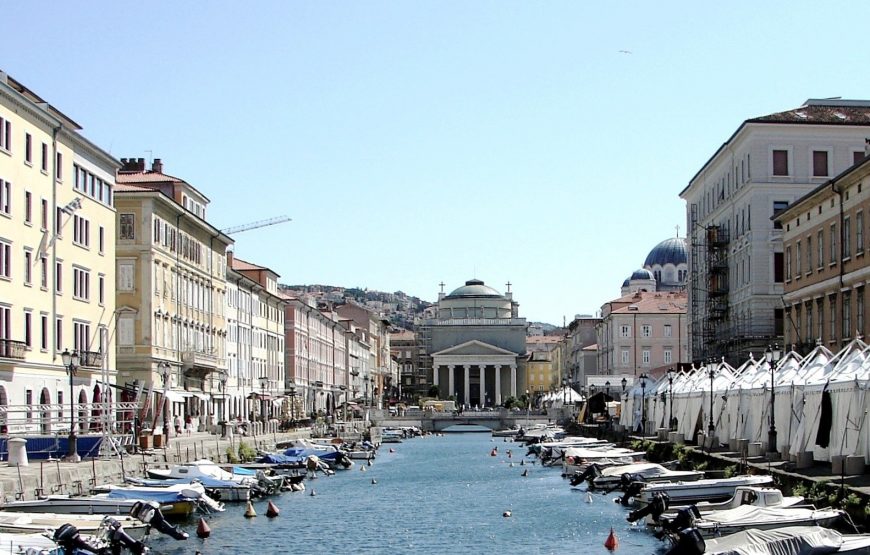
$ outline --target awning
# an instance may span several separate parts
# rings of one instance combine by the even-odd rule
[[[185,401],[185,398],[192,396],[189,392],[185,392],[171,391],[171,390],[166,392],[166,398],[171,402],[178,402],[180,403]]]
[[[206,393],[197,392],[193,392],[192,395],[193,396],[206,401],[210,400],[210,395]]]

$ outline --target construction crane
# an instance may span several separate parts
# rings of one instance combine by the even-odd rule
[[[282,223],[292,220],[289,216],[284,215],[282,216],[274,217],[272,218],[253,222],[237,226],[230,227],[221,230],[222,233],[229,235],[250,230]]]

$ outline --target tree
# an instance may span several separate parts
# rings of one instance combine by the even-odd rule
[[[429,397],[439,398],[440,394],[439,387],[433,384],[429,388],[427,393]]]

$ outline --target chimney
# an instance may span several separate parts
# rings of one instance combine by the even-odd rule
[[[227,262],[227,264],[226,264],[228,268],[232,268],[234,259],[234,253],[232,250],[228,250],[226,254]]]
[[[122,165],[119,171],[131,172],[135,172],[140,171],[136,158],[122,158],[121,161]]]
[[[163,173],[163,167],[162,160],[158,158],[155,158],[152,163],[152,172],[157,173]]]
[[[144,158],[138,158],[137,163],[137,171],[144,172],[145,170],[145,162]]]

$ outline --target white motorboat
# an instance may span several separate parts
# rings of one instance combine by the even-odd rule
[[[768,530],[792,526],[815,526],[830,527],[845,517],[845,512],[838,509],[763,507],[745,505],[731,509],[711,512],[702,516],[693,506],[680,510],[673,519],[660,518],[660,524],[663,530],[672,533],[688,528],[695,528],[703,538],[720,537],[751,529]]]
[[[0,533],[0,555],[21,555],[27,553],[31,550],[35,553],[49,553],[57,548],[56,543],[48,537],[42,533],[15,534],[11,533]],[[89,537],[84,537],[86,541],[92,539]]]
[[[842,534],[834,530],[817,526],[794,526],[767,530],[759,530],[751,529],[720,538],[704,540],[696,531],[690,529],[682,531],[678,534],[676,544],[666,555],[827,555],[831,554],[848,555],[870,555],[870,534]]]
[[[95,489],[98,493],[90,497],[114,500],[131,500],[154,501],[159,504],[164,515],[169,516],[188,516],[201,504],[211,511],[220,512],[224,510],[223,504],[211,499],[206,493],[204,486],[200,483],[193,482],[189,484],[175,484],[163,487],[156,487],[125,485],[121,486],[112,484],[99,486]]]
[[[83,534],[93,535],[97,533],[103,524],[104,515],[81,515],[42,513],[30,513],[16,512],[10,513],[0,512],[0,532],[22,534],[42,533],[48,530],[54,530],[65,524],[72,524]],[[149,526],[133,517],[120,515],[111,517],[119,522],[130,537],[134,539],[142,539],[148,531]]]
[[[222,500],[227,501],[247,501],[250,497],[250,489],[255,488],[260,488],[264,491],[257,490],[257,494],[274,493],[280,490],[284,484],[284,478],[280,476],[268,476],[263,472],[257,472],[253,475],[249,474],[238,474],[225,470],[210,460],[200,460],[189,463],[171,465],[166,469],[148,469],[148,477],[164,480],[177,480],[182,479],[187,481],[198,480],[207,488],[218,491]]]
[[[632,464],[607,467],[602,469],[594,465],[589,468],[596,468],[595,475],[590,478],[590,489],[612,489],[622,486],[627,486],[632,482],[638,481],[646,483],[673,482],[681,481],[685,482],[696,481],[704,477],[704,471],[683,471],[671,470],[657,463],[636,463]],[[576,485],[573,480],[571,485]]]
[[[564,450],[563,474],[570,475],[576,472],[583,472],[591,464],[595,463],[603,466],[624,465],[639,461],[647,455],[645,451],[634,451],[625,448],[603,447],[592,447],[588,448],[578,447],[572,447]]]
[[[622,503],[627,505],[629,498],[634,497],[635,503],[641,507],[649,504],[658,493],[667,493],[670,505],[682,505],[704,501],[713,502],[725,501],[733,496],[737,487],[744,486],[765,486],[773,483],[773,477],[766,475],[745,475],[728,478],[704,479],[688,482],[684,481],[667,483],[639,484],[639,491],[633,491],[629,488]]]
[[[704,516],[715,511],[728,510],[743,506],[788,508],[800,505],[804,502],[803,496],[783,496],[779,489],[754,486],[741,486],[735,489],[734,495],[728,500],[720,503],[700,502],[694,505],[700,515]],[[678,510],[688,507],[688,505],[678,505],[669,503],[666,498],[662,497],[645,507],[629,514],[628,519],[631,523],[646,515],[646,523],[655,526],[660,518],[667,519],[675,518]]]

